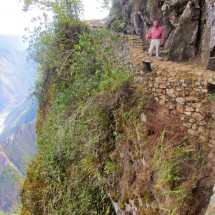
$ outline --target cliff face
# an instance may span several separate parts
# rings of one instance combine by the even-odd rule
[[[52,34],[46,34],[47,38],[42,37],[40,42],[43,52],[37,49],[36,55],[41,64],[41,80],[38,91],[39,107],[37,122],[37,132],[39,152],[28,170],[27,176],[21,193],[22,205],[21,214],[43,215],[47,214],[94,214],[141,215],[145,214],[164,215],[195,215],[214,214],[213,202],[214,198],[213,191],[215,176],[214,160],[215,154],[215,139],[214,135],[215,121],[214,110],[215,76],[213,72],[187,63],[175,63],[171,61],[148,60],[146,56],[142,51],[140,38],[136,36],[128,36],[103,29],[95,30],[90,30],[80,21],[58,17]],[[193,1],[134,1],[114,1],[112,12],[120,17],[113,16],[110,22],[113,28],[120,29],[126,33],[146,34],[144,26],[148,28],[154,18],[162,19],[164,27],[169,30],[166,36],[167,41],[166,45],[169,49],[169,58],[179,61],[192,57],[202,46],[201,36],[204,32],[199,30],[204,26],[200,19],[204,14],[202,2]],[[211,31],[207,36],[211,38]],[[134,9],[138,12],[133,13]]]
[[[13,107],[19,103],[20,103],[20,101],[24,100],[29,93],[29,90],[32,89],[34,78],[33,69],[32,71],[29,67],[28,69],[26,58],[28,53],[24,50],[17,50],[16,51],[14,47],[12,48],[14,49],[0,48],[0,117],[6,110],[6,112],[12,107]]]
[[[136,34],[145,40],[145,37],[154,20],[157,19],[163,27],[165,34],[165,47],[168,51],[168,59],[174,61],[178,61],[187,60],[197,55],[201,55],[202,62],[208,69],[215,70],[213,55],[214,43],[214,28],[213,23],[215,19],[214,10],[214,2],[209,0],[205,1],[203,0],[197,1],[199,0],[168,1],[162,0],[149,1],[145,0],[144,1],[134,0],[132,1],[124,0],[122,1],[113,1],[113,7],[110,15],[108,27],[110,27],[122,31],[127,34]]]
[[[27,164],[31,161],[37,151],[36,144],[35,121],[37,110],[37,103],[30,100],[27,100],[20,104],[15,106],[8,114],[3,120],[4,125],[0,135],[0,145],[1,149],[0,158],[1,162],[0,163],[0,211],[8,212],[16,209],[18,203],[19,198],[20,184],[24,177]]]
[[[82,37],[75,55],[75,68],[67,66],[64,72],[73,71],[72,81],[70,74],[57,82],[47,82],[45,86],[45,97],[48,102],[41,102],[37,122],[37,127],[39,154],[29,169],[27,178],[22,191],[22,214],[85,214],[89,213],[126,215],[159,214],[165,215],[172,214],[182,215],[186,214],[201,215],[206,213],[213,190],[215,176],[214,161],[214,130],[214,91],[215,77],[213,72],[198,69],[191,66],[169,62],[156,61],[151,63],[151,73],[145,72],[142,63],[143,54],[137,45],[135,37],[126,37],[118,35],[118,40],[114,37],[108,38],[106,32],[97,37],[102,32],[96,31],[94,37],[90,36],[90,42]],[[109,75],[103,73],[104,69],[108,68]],[[212,215],[214,211],[209,208],[208,213]],[[99,64],[100,71],[96,69]]]

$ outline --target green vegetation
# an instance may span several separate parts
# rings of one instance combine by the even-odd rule
[[[16,207],[15,202],[19,201],[18,200],[18,195],[13,193],[15,189],[18,190],[19,188],[19,184],[22,177],[22,176],[18,170],[13,168],[13,165],[12,167],[8,166],[1,174],[0,179],[0,184],[2,188],[1,191],[2,191],[0,196],[2,207],[1,207],[3,211],[7,211],[11,210]]]
[[[153,168],[157,177],[155,186],[158,190],[158,191],[162,189],[162,193],[158,193],[159,198],[162,198],[162,195],[165,195],[169,200],[166,204],[167,211],[171,214],[180,214],[184,211],[189,214],[189,205],[191,205],[193,200],[192,193],[192,189],[197,182],[198,177],[201,173],[202,156],[201,152],[196,151],[196,145],[191,143],[188,138],[187,138],[177,145],[166,142],[165,139],[166,131],[161,132],[161,142],[160,146],[158,145],[153,161]],[[196,169],[200,169],[197,173]]]
[[[213,100],[215,100],[215,94],[213,93],[209,93],[208,95],[208,99]]]
[[[76,1],[49,1],[54,4],[47,5],[42,1],[30,1],[31,4],[36,3],[53,11],[55,15],[52,23],[49,27],[33,34],[31,40],[33,41],[31,55],[39,64],[40,75],[36,87],[34,95],[38,98],[40,107],[37,119],[37,137],[39,152],[28,170],[27,177],[21,193],[22,203],[22,210],[21,215],[40,214],[62,215],[69,214],[88,214],[107,215],[115,213],[109,197],[123,210],[131,199],[138,208],[138,214],[167,214],[173,214],[179,211],[183,214],[189,214],[191,206],[194,201],[191,197],[192,190],[199,178],[196,169],[201,167],[202,161],[201,148],[198,144],[198,139],[192,139],[186,138],[186,132],[182,131],[176,116],[164,116],[158,106],[153,97],[143,85],[134,84],[130,81],[131,73],[126,69],[123,48],[123,43],[120,35],[104,30],[93,31],[84,23],[79,20],[75,13],[80,10]],[[141,116],[144,112],[147,116],[147,122],[141,122]],[[72,13],[68,12],[73,8]],[[65,2],[70,2],[69,6]]]
[[[97,214],[113,214],[113,208],[107,194],[106,182],[110,171],[115,167],[107,155],[115,148],[114,134],[109,134],[112,126],[111,116],[112,102],[103,100],[103,96],[107,99],[116,99],[119,88],[129,80],[130,74],[120,63],[124,58],[117,53],[123,48],[119,36],[105,30],[97,31],[92,31],[75,16],[61,14],[67,7],[62,0],[60,7],[52,1],[52,8],[56,15],[51,26],[47,29],[36,32],[32,35],[31,55],[39,64],[40,76],[37,83],[35,92],[40,104],[40,109],[37,121],[37,131],[39,152],[33,164],[30,166],[21,196],[23,205],[22,214],[33,214],[35,210],[39,214],[72,214]],[[70,1],[70,7],[77,6],[77,1]],[[39,6],[47,7],[44,2],[39,2]]]

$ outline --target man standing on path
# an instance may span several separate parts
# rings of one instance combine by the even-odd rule
[[[148,52],[150,57],[151,56],[152,56],[153,49],[155,48],[156,50],[156,57],[159,57],[159,51],[160,45],[164,45],[164,35],[162,27],[159,27],[159,24],[157,20],[156,19],[153,23],[153,27],[150,30],[146,38],[147,43],[151,38],[151,42],[150,47]]]

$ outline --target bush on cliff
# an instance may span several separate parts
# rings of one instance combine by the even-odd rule
[[[37,139],[39,151],[34,161],[29,167],[26,180],[21,193],[22,203],[22,215],[34,214],[38,215],[51,214],[76,214],[93,214],[104,215],[115,214],[111,200],[119,205],[119,209],[123,211],[130,202],[134,202],[139,214],[192,214],[193,206],[198,200],[193,193],[197,189],[196,184],[201,172],[195,169],[201,169],[202,159],[202,149],[197,141],[186,138],[186,132],[180,126],[178,117],[165,116],[144,85],[132,84],[130,80],[131,73],[126,70],[126,57],[123,53],[124,43],[119,35],[105,30],[92,31],[77,18],[71,17],[71,13],[58,15],[58,9],[55,18],[51,26],[47,29],[33,35],[33,50],[32,55],[39,64],[40,75],[35,93],[38,98],[40,107],[37,119]],[[54,7],[60,9],[60,13],[68,9],[63,0],[61,7],[56,0]],[[145,124],[140,120],[145,112],[147,120]],[[39,1],[44,6],[45,1]],[[34,4],[38,1],[30,1]]]
[[[103,93],[114,94],[120,86],[129,80],[130,74],[121,64],[124,57],[117,54],[123,47],[119,36],[105,30],[90,31],[86,25],[70,13],[61,13],[68,10],[68,5],[61,1],[59,6],[58,1],[49,1],[50,5],[45,1],[26,1],[27,8],[33,3],[55,12],[53,22],[45,29],[41,28],[41,32],[36,31],[32,36],[31,55],[35,61],[39,63],[39,76],[34,94],[38,98],[40,108],[37,120],[37,139],[39,152],[28,171],[21,195],[23,205],[21,214],[73,214],[113,214],[113,209],[110,200],[107,196],[106,181],[106,176],[111,167],[107,170],[106,166],[109,162],[108,154],[114,147],[114,137],[109,132],[111,125],[109,118],[110,111],[99,100]],[[77,1],[70,1],[69,12],[72,6],[77,7]]]

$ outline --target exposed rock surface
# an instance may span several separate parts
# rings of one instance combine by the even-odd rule
[[[35,127],[34,122],[27,124],[23,125],[17,128],[16,132],[9,136],[7,138],[4,142],[0,144],[0,211],[11,212],[16,206],[19,200],[20,180],[22,180],[24,176],[24,172],[26,165],[34,155],[36,151],[36,143],[35,145],[36,140]]]
[[[214,49],[215,39],[215,2],[211,0],[163,0],[149,1],[145,0],[141,1],[136,0],[130,1],[126,0],[122,0],[114,3],[110,15],[108,27],[112,27],[117,30],[124,32],[126,34],[134,34],[138,35],[143,39],[144,39],[153,22],[153,20],[158,19],[163,27],[166,40],[165,47],[169,52],[169,60],[176,61],[188,60],[188,59],[193,57],[200,53],[202,57],[202,61],[208,69],[215,70],[215,53]]]
[[[210,0],[206,0],[206,14],[207,20],[205,28],[203,44],[203,52],[202,56],[204,62],[205,61],[207,67],[207,69],[214,70],[215,70],[215,2]]]

